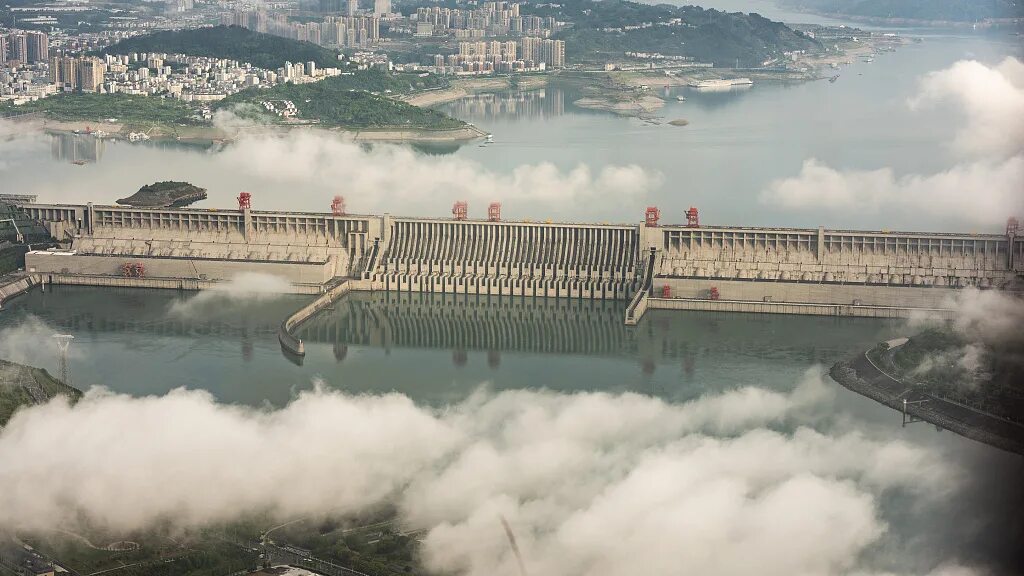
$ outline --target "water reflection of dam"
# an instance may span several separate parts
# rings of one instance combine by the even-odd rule
[[[121,288],[65,287],[48,287],[46,292],[34,290],[11,302],[35,310],[36,316],[46,323],[75,334],[100,333],[134,333],[160,337],[183,337],[206,336],[228,339],[257,336],[274,337],[282,318],[292,311],[305,298],[298,296],[287,296],[261,301],[259,313],[243,312],[245,303],[221,299],[207,299],[205,305],[188,304],[196,295],[192,293],[172,295],[168,291]]]
[[[105,140],[89,134],[78,134],[56,133],[51,135],[51,157],[55,160],[77,163],[94,163],[99,162],[105,149]]]
[[[592,355],[622,355],[636,348],[631,334],[620,322],[625,308],[624,302],[535,298],[495,297],[455,295],[358,293],[349,295],[336,303],[333,310],[317,315],[301,326],[298,334],[304,341],[348,345],[358,345],[385,348],[428,348]]]

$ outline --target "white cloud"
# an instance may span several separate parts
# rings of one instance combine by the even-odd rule
[[[814,209],[823,208],[837,211],[925,213],[936,216],[959,216],[974,224],[997,226],[1005,223],[1008,216],[1024,212],[1024,156],[1017,156],[996,162],[983,161],[955,166],[938,174],[897,176],[891,168],[866,171],[839,171],[813,159],[806,160],[798,176],[774,181],[761,194],[761,202],[787,209]]]
[[[828,209],[836,212],[854,210],[871,213],[896,212],[912,214],[922,212],[934,216],[964,220],[972,224],[993,226],[1002,225],[1009,216],[1024,213],[1024,63],[1010,57],[997,66],[990,67],[975,61],[961,61],[947,69],[930,74],[921,81],[918,93],[908,101],[912,109],[945,103],[964,117],[953,147],[964,161],[939,173],[899,175],[889,167],[873,170],[837,170],[813,158],[806,160],[798,176],[772,181],[761,193],[760,202],[792,210]]]
[[[263,508],[279,518],[359,512],[386,501],[396,503],[404,525],[424,528],[423,561],[432,570],[470,576],[514,575],[519,572],[499,520],[503,515],[515,531],[529,573],[592,576],[636,574],[638,557],[646,574],[710,573],[784,575],[838,575],[856,567],[861,554],[885,532],[877,498],[891,488],[921,499],[942,498],[958,483],[959,471],[926,450],[898,440],[874,440],[858,433],[828,434],[803,427],[789,433],[768,429],[809,408],[821,410],[830,397],[817,369],[788,393],[743,389],[676,405],[634,394],[579,393],[570,395],[536,391],[482,392],[441,411],[418,407],[403,395],[353,396],[319,389],[303,394],[282,410],[266,411],[217,404],[206,392],[177,390],[163,397],[134,398],[93,390],[73,408],[61,400],[20,412],[0,434],[0,525],[27,530],[81,524],[122,532],[154,525],[185,527],[224,522]]]
[[[345,196],[350,207],[363,213],[385,206],[395,206],[397,201],[402,203],[427,201],[442,205],[457,200],[469,200],[471,210],[482,211],[490,201],[524,201],[566,206],[612,197],[642,196],[661,183],[660,173],[647,171],[636,165],[612,165],[596,170],[583,163],[565,172],[549,162],[517,166],[507,174],[497,173],[476,162],[453,156],[423,156],[406,147],[387,145],[376,145],[370,148],[344,141],[332,133],[302,129],[284,135],[263,133],[246,135],[218,155],[219,162],[253,174],[267,181],[334,189]]]
[[[181,317],[194,317],[203,316],[216,311],[222,311],[227,307],[239,307],[273,299],[290,291],[291,285],[287,279],[269,274],[252,272],[238,274],[229,281],[215,285],[212,289],[202,290],[185,300],[173,302],[169,310],[169,315]]]
[[[929,74],[921,81],[919,92],[908,101],[912,109],[943,104],[951,105],[963,114],[965,121],[953,144],[956,151],[962,155],[986,158],[1013,156],[1024,151],[1024,62],[1009,56],[999,65],[991,67],[976,61],[960,61],[947,69]]]

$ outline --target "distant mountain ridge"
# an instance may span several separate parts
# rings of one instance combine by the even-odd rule
[[[780,4],[790,8],[819,13],[878,19],[900,19],[920,21],[951,22],[971,22],[989,19],[1024,18],[1024,3],[1020,0],[779,0]]]
[[[192,29],[166,31],[130,38],[103,49],[98,53],[122,55],[133,52],[177,53],[195,56],[206,56],[230,59],[246,62],[258,67],[273,70],[283,66],[285,62],[314,62],[320,67],[338,67],[338,53],[309,42],[295,40],[253,31],[237,26],[216,26]]]

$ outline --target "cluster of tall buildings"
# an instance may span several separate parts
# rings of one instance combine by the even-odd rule
[[[182,13],[190,11],[194,9],[194,0],[165,0],[167,4],[165,4],[167,12],[172,13]]]
[[[15,30],[5,34],[0,34],[0,63],[7,63],[30,64],[40,62],[46,62],[49,58],[49,38],[46,33],[35,31],[25,31]]]
[[[344,14],[350,16],[355,16],[360,12],[358,0],[319,0],[318,8],[321,13],[330,14]],[[391,0],[374,0],[373,5],[373,14],[379,16],[387,16],[392,13]]]
[[[558,29],[558,24],[555,18],[526,15],[520,15],[520,3],[498,2],[484,2],[480,7],[471,10],[436,6],[418,8],[414,18],[416,22],[416,33],[420,36],[453,36],[459,39],[470,39],[497,36],[529,36],[545,38]]]
[[[561,68],[565,66],[565,43],[561,40],[544,39],[535,37],[529,37],[514,41],[491,41],[459,42],[459,53],[450,55],[446,58],[441,55],[435,55],[435,68],[445,67],[455,72],[481,73],[498,72],[513,72]]]
[[[321,22],[297,23],[288,22],[285,15],[270,16],[262,10],[235,12],[224,15],[221,20],[221,24],[241,26],[248,29],[302,41],[308,41],[322,46],[341,47],[365,47],[379,43],[381,39],[380,30],[380,17],[375,15],[326,16]]]
[[[49,66],[50,82],[58,87],[58,91],[71,91],[78,90],[84,92],[101,92],[102,87],[107,70],[107,64],[102,58],[83,56],[78,57],[64,56],[51,58]]]

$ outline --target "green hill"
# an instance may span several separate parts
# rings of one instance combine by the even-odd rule
[[[52,376],[45,370],[15,363],[0,359],[0,427],[4,426],[17,409],[45,402],[58,395],[64,395],[76,401],[81,395],[80,391],[61,382]]]
[[[572,22],[571,26],[555,36],[566,41],[566,55],[569,61],[598,63],[613,58],[621,58],[626,51],[655,52],[673,56],[688,56],[702,62],[711,62],[720,67],[747,66],[760,66],[764,61],[781,56],[783,52],[798,50],[816,51],[823,49],[819,42],[778,22],[772,21],[757,14],[729,13],[692,6],[651,5],[623,0],[564,0],[559,3],[530,4],[523,11],[541,16],[552,16],[561,21]]]
[[[195,29],[157,32],[152,34],[130,38],[101,50],[99,54],[125,54],[133,52],[161,52],[232,59],[253,64],[258,67],[275,70],[287,62],[314,62],[320,67],[338,67],[338,53],[309,42],[294,40],[257,32],[236,26],[217,26]]]
[[[216,103],[219,110],[246,104],[256,105],[259,114],[275,122],[295,122],[300,121],[315,122],[327,127],[340,127],[352,129],[397,128],[440,130],[460,128],[464,123],[435,110],[417,107],[385,96],[353,87],[364,84],[364,79],[359,75],[334,77],[310,84],[282,84],[269,88],[249,88]],[[286,120],[265,111],[260,103],[269,101],[291,101],[299,112],[294,120]],[[380,82],[393,87],[395,93],[409,91],[409,79],[387,80],[378,78],[368,80],[372,86]]]

